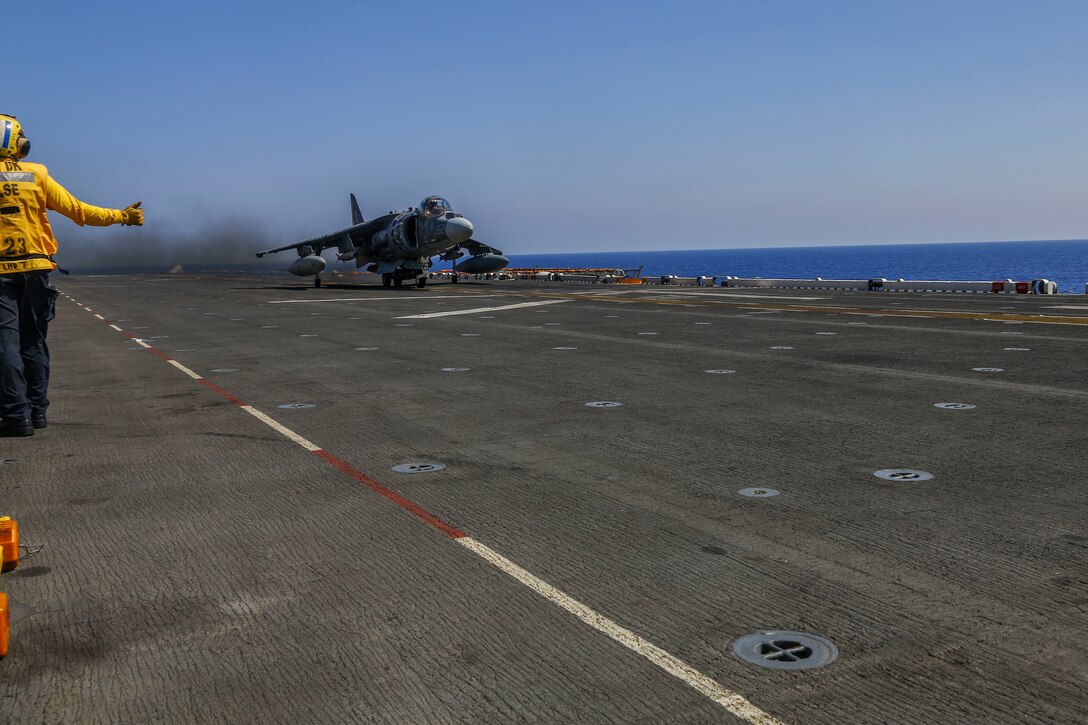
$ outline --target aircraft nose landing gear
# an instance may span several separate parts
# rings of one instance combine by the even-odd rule
[[[314,280],[314,287],[316,288],[320,288],[322,284],[322,283],[321,279],[319,275],[315,275]]]
[[[417,288],[421,289],[425,288],[427,281],[427,276],[421,276],[416,279],[416,284]]]

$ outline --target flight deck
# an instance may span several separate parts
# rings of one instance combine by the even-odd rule
[[[12,602],[11,652],[0,662],[0,722],[453,722],[834,723],[1084,722],[1088,717],[1088,381],[1088,297],[1068,295],[962,295],[509,282],[432,283],[424,289],[326,283],[320,289],[286,275],[147,275],[63,278],[49,341],[53,360],[49,427],[30,438],[0,440],[1,514],[15,517],[32,555],[0,582]]]

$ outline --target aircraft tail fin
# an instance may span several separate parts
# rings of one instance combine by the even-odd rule
[[[355,195],[352,193],[350,196],[352,219],[352,225],[360,224],[364,222],[364,218],[361,212]]]

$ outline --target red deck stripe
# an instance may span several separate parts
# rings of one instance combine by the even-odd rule
[[[244,401],[231,393],[211,382],[203,378],[200,378],[199,382],[236,405],[242,406],[248,405]]]
[[[469,535],[435,516],[405,497],[384,486],[346,462],[323,450],[317,450],[312,452],[345,474],[354,479],[421,520],[451,539],[465,538]],[[204,378],[199,378],[199,382],[219,395],[238,406],[248,405],[243,400],[226,390]],[[150,345],[146,349],[165,361],[172,360],[169,356]],[[131,339],[137,339],[122,330],[122,334]],[[111,324],[106,319],[105,324]]]
[[[468,534],[454,527],[428,512],[410,500],[387,488],[344,461],[323,450],[312,451],[317,456],[323,459],[341,471],[407,511],[452,539],[466,538]]]

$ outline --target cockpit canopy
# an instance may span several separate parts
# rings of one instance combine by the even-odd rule
[[[435,196],[428,196],[421,202],[420,207],[422,213],[425,218],[433,218],[452,210],[451,206],[445,199]]]

